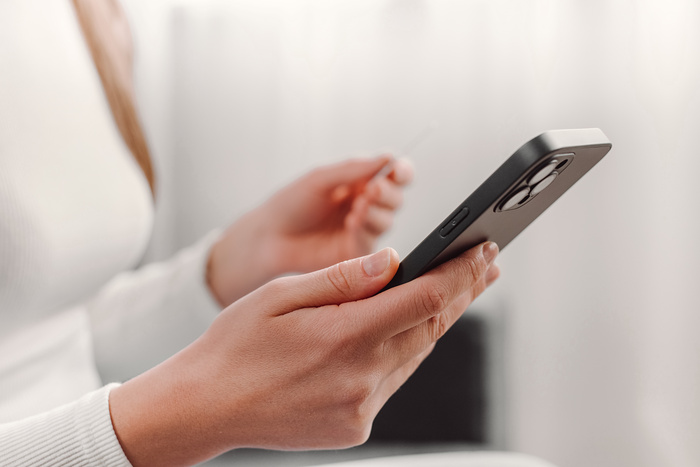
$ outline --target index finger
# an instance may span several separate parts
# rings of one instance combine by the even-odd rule
[[[498,246],[492,242],[485,242],[471,249],[459,256],[439,266],[413,281],[385,291],[380,294],[360,302],[371,306],[362,307],[366,316],[357,317],[362,326],[365,326],[371,335],[381,342],[414,327],[447,310],[454,301],[468,293],[469,303],[481,292],[484,284],[482,280],[498,253]]]

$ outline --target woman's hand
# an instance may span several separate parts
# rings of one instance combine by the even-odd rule
[[[391,248],[367,257],[355,259],[313,273],[274,280],[226,308],[202,337],[168,361],[113,390],[110,399],[112,420],[123,449],[133,465],[188,465],[237,447],[260,447],[278,449],[315,449],[347,447],[363,443],[369,435],[373,419],[381,407],[430,352],[436,340],[443,335],[467,307],[499,274],[498,267],[492,264],[498,248],[492,242],[474,248],[417,279],[376,295],[396,273],[399,258]]]
[[[390,156],[385,155],[370,159],[355,159],[317,169],[294,182],[277,193],[261,206],[243,217],[231,226],[213,248],[209,259],[208,280],[213,293],[224,307],[271,279],[284,273],[314,271],[345,260],[367,254],[374,250],[378,236],[391,227],[395,211],[401,206],[404,186],[413,178],[413,168],[406,160],[395,160]]]

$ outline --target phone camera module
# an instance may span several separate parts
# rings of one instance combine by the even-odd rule
[[[510,210],[518,207],[525,203],[530,196],[530,187],[524,187],[506,198],[501,207],[502,211]]]
[[[555,179],[558,174],[557,172],[552,172],[550,175],[541,181],[531,189],[532,197],[538,194],[548,187]]]
[[[535,186],[541,181],[548,177],[556,168],[558,164],[559,160],[550,160],[547,164],[535,171],[528,181],[528,186]]]
[[[558,154],[550,158],[544,163],[540,165],[533,170],[525,177],[521,183],[508,193],[496,207],[495,211],[508,211],[517,209],[523,206],[529,202],[551,185],[555,180],[569,165],[574,156],[573,152],[565,154]]]

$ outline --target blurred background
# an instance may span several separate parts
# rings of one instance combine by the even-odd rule
[[[402,155],[418,135],[428,135],[407,154],[418,172],[391,233],[381,241],[404,256],[523,142],[550,128],[601,127],[613,143],[613,151],[501,255],[502,279],[474,304],[502,329],[494,346],[499,356],[491,419],[493,447],[537,455],[561,466],[700,466],[700,318],[698,301],[700,217],[696,201],[700,196],[700,1],[681,0],[125,0],[136,41],[138,97],[159,175],[157,225],[147,260],[162,259],[259,204],[274,191],[316,165],[388,150]]]

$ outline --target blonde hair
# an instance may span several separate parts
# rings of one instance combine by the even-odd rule
[[[116,124],[131,153],[143,171],[153,194],[155,197],[155,184],[153,168],[146,140],[137,113],[133,80],[133,46],[128,23],[123,10],[117,0],[72,0],[74,5],[81,28],[99,75]]]

